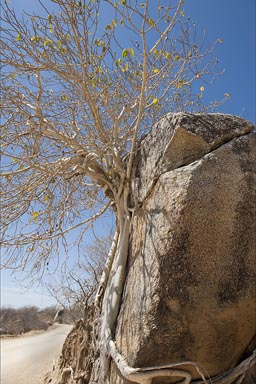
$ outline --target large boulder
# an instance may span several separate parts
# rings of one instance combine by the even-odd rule
[[[197,361],[207,374],[212,377],[226,371],[239,363],[255,333],[255,274],[256,201],[255,197],[256,173],[256,134],[253,125],[238,117],[220,114],[194,115],[181,113],[166,115],[141,142],[135,159],[133,195],[134,212],[128,263],[128,273],[115,335],[117,347],[132,367],[146,367],[188,361]],[[129,383],[117,375],[116,368],[112,363],[111,384]],[[188,367],[194,378],[199,378],[198,372]],[[153,383],[172,383],[170,379],[162,379]]]

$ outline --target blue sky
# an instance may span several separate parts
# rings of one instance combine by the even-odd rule
[[[207,91],[209,99],[220,99],[225,92],[231,93],[231,99],[223,106],[219,108],[219,112],[229,113],[241,116],[255,123],[255,49],[256,45],[255,38],[256,34],[255,29],[255,0],[185,0],[185,4],[184,8],[186,13],[191,19],[196,21],[197,25],[201,28],[205,27],[209,42],[219,38],[223,38],[223,44],[219,45],[217,49],[217,55],[220,61],[220,68],[225,70],[224,74],[217,79],[212,87]]]
[[[28,288],[21,288],[20,283],[16,282],[10,275],[9,277],[6,271],[2,273],[1,292],[1,306],[21,307],[22,306],[36,306],[40,308],[44,308],[52,305],[56,305],[56,302],[54,298],[50,296],[46,289],[41,286],[36,286],[32,288],[34,289]]]
[[[207,100],[222,99],[225,92],[231,94],[231,99],[218,109],[219,112],[234,114],[245,118],[255,123],[255,48],[256,44],[255,39],[255,0],[185,0],[184,9],[186,17],[190,15],[191,21],[195,21],[199,32],[206,28],[206,38],[209,43],[213,42],[220,37],[224,42],[218,45],[216,52],[219,62],[220,69],[225,70],[224,74],[216,79],[213,85],[205,87],[205,96]],[[1,285],[1,305],[10,305],[16,307],[29,304],[44,307],[55,303],[54,299],[47,295],[46,289],[40,286],[26,289],[20,287],[8,270],[2,272]],[[22,9],[29,9],[36,8],[36,0],[11,0],[18,15]],[[16,276],[20,279],[24,276],[20,273]]]

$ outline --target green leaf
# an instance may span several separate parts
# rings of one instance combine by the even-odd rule
[[[99,66],[96,68],[96,72],[99,73],[103,73],[104,72],[102,68],[102,67]]]
[[[148,18],[148,22],[151,27],[154,27],[155,25],[155,23],[153,19],[152,18]]]
[[[122,61],[119,57],[119,59],[115,61],[115,65],[117,66],[122,63]]]
[[[122,51],[122,57],[125,58],[127,57],[128,51],[129,50],[125,49]]]
[[[128,50],[132,57],[134,57],[135,54],[133,49],[132,48],[128,48]]]
[[[122,57],[125,58],[128,56],[129,53],[133,58],[135,54],[133,48],[126,48],[124,49],[123,49],[122,53]]]
[[[100,47],[104,47],[105,45],[104,41],[102,40],[100,40],[96,39],[95,41],[95,45],[99,46]]]
[[[40,42],[41,38],[40,36],[32,36],[31,39],[32,42]]]
[[[69,100],[69,96],[66,94],[65,94],[61,96],[61,100],[64,101],[68,101]]]
[[[37,211],[34,211],[32,214],[33,218],[35,222],[38,222],[38,215],[39,215]]]
[[[48,46],[53,43],[53,40],[52,40],[48,39],[50,40],[45,40],[44,42],[44,46]]]

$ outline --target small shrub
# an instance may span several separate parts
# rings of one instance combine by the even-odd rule
[[[9,307],[5,307],[1,308],[0,313],[0,334],[6,334],[17,335],[28,332],[32,330],[46,330],[52,322],[53,316],[56,312],[56,307],[47,308],[44,310],[40,310],[34,306],[25,306],[17,309]]]

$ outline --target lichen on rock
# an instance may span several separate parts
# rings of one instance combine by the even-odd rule
[[[141,142],[135,163],[133,196],[135,209],[130,241],[127,278],[115,336],[118,349],[132,367],[145,367],[189,360],[198,362],[211,377],[234,367],[239,361],[255,333],[255,232],[256,134],[253,126],[241,118],[220,114],[194,115],[181,113],[164,117]],[[116,377],[114,366],[112,384],[126,383],[126,381]],[[198,379],[198,372],[192,370],[193,377]],[[167,379],[166,383],[173,382]]]

